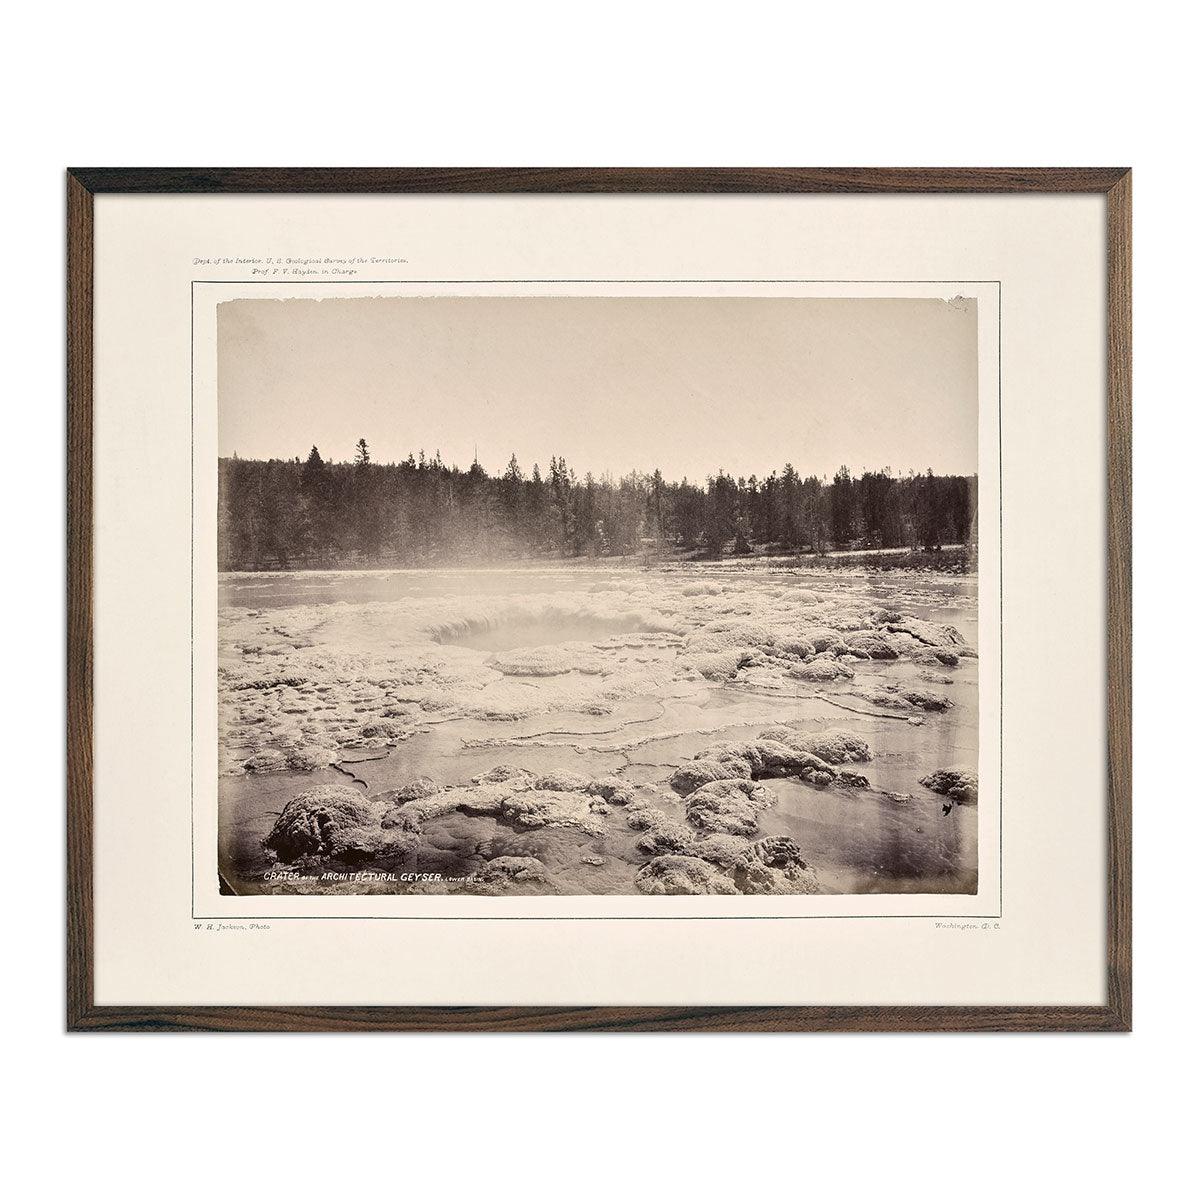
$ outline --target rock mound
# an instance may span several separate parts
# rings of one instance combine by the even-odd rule
[[[501,764],[482,774],[474,777],[471,782],[475,784],[494,783],[511,783],[530,784],[535,777],[535,773],[527,769],[509,764]]]
[[[905,617],[900,620],[887,623],[884,627],[890,632],[907,634],[922,644],[937,649],[948,651],[960,657],[977,657],[976,651],[969,647],[960,632],[953,626],[931,622],[912,617]]]
[[[413,801],[425,799],[437,794],[439,790],[438,785],[429,777],[421,776],[398,788],[381,793],[375,798],[396,804],[403,804]]]
[[[695,840],[695,832],[680,822],[665,817],[650,826],[646,833],[637,841],[637,848],[644,853],[654,856],[682,853],[692,854],[691,848]]]
[[[671,776],[670,785],[678,793],[686,797],[712,783],[728,780],[758,780],[766,778],[794,777],[819,786],[833,782],[840,775],[835,763],[869,760],[870,752],[865,741],[840,729],[816,734],[801,734],[781,726],[772,728],[753,741],[716,743],[692,760],[681,765]],[[858,786],[859,775],[849,785]]]
[[[712,834],[694,842],[690,851],[691,855],[712,863],[722,870],[726,870],[732,866],[748,846],[746,839],[739,836],[724,834]]]
[[[738,892],[731,880],[720,872],[710,863],[698,858],[679,855],[666,855],[655,858],[638,872],[635,881],[639,890],[648,895],[732,895]]]
[[[920,688],[889,685],[883,687],[857,689],[854,694],[861,698],[881,707],[903,711],[917,710],[927,712],[943,712],[955,706],[945,694],[936,694]]]
[[[507,884],[547,884],[549,880],[544,864],[538,858],[522,856],[500,856],[490,861],[479,875],[485,882]]]
[[[704,785],[687,797],[686,808],[688,819],[699,828],[709,833],[745,836],[753,834],[758,829],[758,813],[775,802],[775,796],[769,789],[749,780],[718,780]]]
[[[978,776],[976,772],[962,769],[944,769],[933,772],[920,780],[922,785],[939,794],[944,795],[960,803],[973,803],[978,801]]]
[[[537,790],[556,791],[586,791],[592,781],[578,773],[565,770],[557,770],[535,778],[532,782],[532,787]]]
[[[885,660],[898,659],[899,652],[886,636],[877,632],[860,632],[852,635],[845,640],[849,651],[857,657]]]
[[[507,794],[501,801],[500,816],[518,826],[526,828],[554,827],[561,828],[577,828],[592,836],[603,834],[604,825],[603,818],[609,811],[603,801],[590,797],[584,792],[562,792],[532,789],[524,792]]]
[[[738,889],[745,894],[814,894],[820,889],[816,875],[803,859],[799,845],[791,837],[770,837],[756,842],[745,850],[733,864],[732,877]]]
[[[833,659],[820,658],[791,667],[788,672],[791,677],[808,683],[831,683],[843,679],[852,679],[854,675],[853,669],[845,663]]]
[[[681,764],[672,774],[669,781],[670,786],[678,793],[686,796],[705,784],[716,781],[751,777],[748,763],[738,760],[719,761],[715,759],[700,758]]]
[[[308,790],[293,798],[283,809],[263,843],[265,849],[274,853],[280,861],[290,862],[308,855],[337,857],[349,860],[371,857],[378,847],[380,826],[372,806],[360,792],[347,786],[326,785]]]
[[[849,762],[865,762],[871,760],[871,752],[867,742],[857,735],[838,728],[813,732],[800,732],[785,726],[777,726],[760,733],[760,739],[780,742],[798,751],[804,751],[814,755],[828,764],[839,765]]]

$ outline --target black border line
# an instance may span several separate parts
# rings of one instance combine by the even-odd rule
[[[1002,280],[948,280],[648,279],[598,279],[386,280],[285,278],[277,279],[190,279],[190,375],[189,382],[191,446],[190,604],[190,757],[189,762],[192,920],[213,923],[260,920],[266,923],[291,920],[314,921],[342,920],[465,921],[589,921],[912,920],[987,921],[1003,919],[1003,609]],[[998,548],[999,695],[998,836],[998,912],[994,914],[856,914],[585,916],[553,916],[356,914],[311,916],[301,915],[274,916],[265,914],[205,916],[196,913],[195,860],[195,383],[195,285],[278,285],[285,283],[319,285],[392,286],[438,284],[620,283],[625,284],[752,283],[839,284],[994,284],[997,288],[997,370]],[[677,296],[663,299],[708,299],[725,298]],[[347,895],[346,900],[355,901],[362,897]],[[870,299],[876,297],[843,297],[847,299]]]

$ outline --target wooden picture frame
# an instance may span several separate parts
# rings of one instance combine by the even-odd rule
[[[1131,174],[1126,168],[932,169],[699,168],[493,169],[164,169],[80,168],[67,171],[67,588],[67,1027],[71,1030],[382,1031],[1128,1031],[1131,1027],[1131,633]],[[93,692],[93,489],[99,465],[93,456],[94,196],[105,193],[175,195],[219,194],[624,193],[829,195],[900,194],[1047,195],[1089,193],[1103,195],[1107,206],[1107,887],[1107,1002],[1096,1006],[990,1006],[652,1007],[104,1006],[95,1003]]]

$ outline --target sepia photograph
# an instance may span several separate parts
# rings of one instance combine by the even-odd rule
[[[944,298],[768,296],[388,296],[226,300],[217,306],[218,882],[222,895],[664,896],[976,895],[979,878],[979,337],[977,300],[948,291]]]

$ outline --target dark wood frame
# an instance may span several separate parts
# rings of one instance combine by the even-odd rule
[[[852,169],[778,168],[258,169],[87,168],[67,171],[67,1024],[68,1030],[439,1031],[701,1030],[722,1031],[1128,1031],[1131,1027],[1132,576],[1131,423],[1131,174],[1126,168],[1046,168]],[[93,194],[100,193],[357,193],[1104,193],[1107,201],[1108,531],[1108,789],[1107,1004],[1093,1007],[365,1007],[207,1007],[97,1006],[94,1001],[93,858],[93,593]]]

